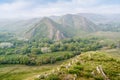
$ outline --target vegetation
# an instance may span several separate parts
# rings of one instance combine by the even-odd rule
[[[0,48],[0,64],[17,64],[34,65],[39,65],[44,64],[51,63],[51,64],[56,62],[57,61],[65,60],[80,54],[82,52],[90,51],[94,51],[99,49],[103,47],[104,46],[99,43],[99,39],[97,38],[87,38],[89,39],[85,38],[86,39],[79,38],[76,38],[72,39],[67,39],[60,41],[54,41],[47,39],[36,40],[28,41],[17,41],[19,40],[14,41],[12,40],[8,42],[10,42],[14,45],[11,47],[4,47]]]
[[[12,33],[4,32],[6,31],[2,32],[0,30],[0,43],[2,41],[11,40],[14,36],[14,34]]]
[[[101,38],[91,37],[87,37],[89,38],[70,38],[59,41],[56,41],[44,38],[45,39],[31,40],[29,41],[25,40],[23,41],[14,39],[10,39],[6,41],[1,41],[1,43],[5,43],[3,42],[9,43],[14,45],[10,47],[4,46],[6,47],[0,47],[0,79],[2,80],[6,79],[11,80],[20,80],[24,79],[31,80],[35,79],[38,80],[42,78],[44,80],[62,80],[73,79],[75,78],[79,80],[80,79],[89,80],[87,79],[94,80],[103,80],[104,78],[100,73],[99,75],[96,69],[97,66],[101,65],[103,70],[107,77],[113,80],[115,80],[119,79],[119,70],[117,70],[119,65],[119,60],[115,57],[110,57],[104,53],[105,52],[106,52],[109,53],[109,51],[106,51],[103,50],[107,50],[106,49],[110,50],[118,48],[119,48],[119,41],[115,43],[116,42],[112,41],[110,42],[104,39],[101,42]],[[95,50],[99,50],[105,51],[98,53],[100,52],[89,52],[87,51],[97,51]],[[63,59],[65,63],[61,64],[59,64],[58,65],[59,61],[63,61]],[[119,52],[116,52],[115,56],[118,55]],[[112,64],[116,66],[111,68]],[[92,74],[94,71],[95,76]],[[5,71],[3,70],[7,69],[9,70]],[[109,54],[114,53],[114,51],[112,52],[111,53]],[[68,60],[66,63],[65,60]],[[86,53],[84,52],[88,52],[89,53]],[[84,53],[85,54],[82,54],[80,53]],[[44,66],[45,64],[46,66],[46,67]],[[53,69],[54,67],[55,69],[55,70]],[[15,67],[12,66],[17,66]],[[39,75],[39,79],[38,77]]]
[[[0,80],[24,80],[22,79],[29,80],[34,80],[35,77],[40,74],[44,72],[46,72],[57,67],[63,63],[64,62],[58,62],[54,64],[50,64],[39,66],[33,66],[19,65],[11,64],[7,65],[9,64],[5,65],[7,64],[1,65],[0,66]]]
[[[120,64],[120,60],[119,58],[115,58],[106,53],[102,52],[86,52],[88,53],[84,53],[76,57],[67,63],[62,64],[60,68],[59,66],[59,70],[55,70],[54,72],[56,73],[48,73],[49,75],[44,79],[42,80],[46,80],[46,78],[52,79],[51,75],[56,75],[55,77],[59,78],[61,80],[67,80],[67,78],[69,79],[84,80],[105,80],[103,79],[107,78],[111,80],[119,80],[120,78],[119,74],[120,72],[120,67],[119,69]],[[101,73],[98,68],[100,65],[102,70],[103,70],[103,73]],[[105,76],[103,76],[103,74],[104,72]],[[39,76],[43,75],[45,74],[42,74]],[[71,62],[74,61],[74,63]],[[41,80],[40,77],[39,79]]]
[[[63,16],[46,17],[42,18],[29,19],[23,20],[7,20],[0,21],[0,76],[0,80],[54,80],[110,80],[120,80],[120,58],[119,60],[120,54],[120,28],[119,17],[115,15],[105,15],[85,14],[67,14]]]
[[[88,38],[84,39],[80,38],[76,38],[72,39],[67,39],[60,41],[54,41],[47,39],[43,39],[39,40],[35,41],[37,40],[27,41],[12,40],[6,41],[11,43],[15,45],[14,46],[10,48],[8,48],[0,49],[1,53],[0,54],[8,54],[6,55],[15,54],[31,54],[29,53],[37,54],[35,53],[40,54],[42,54],[41,49],[42,48],[46,47],[50,49],[51,52],[64,51],[85,51],[96,50],[102,47],[103,46],[99,43],[99,39],[97,38]]]
[[[105,31],[118,32],[120,32],[120,26],[119,28],[120,24],[118,23],[112,23],[108,24],[99,24],[100,29],[102,25],[102,29],[100,30]]]
[[[69,52],[55,52],[53,53],[49,53],[37,55],[28,54],[28,55],[13,54],[11,55],[1,55],[0,58],[0,64],[17,64],[32,65],[37,65],[48,64],[52,64],[56,62],[56,61],[60,61],[63,60],[68,59],[81,53]]]

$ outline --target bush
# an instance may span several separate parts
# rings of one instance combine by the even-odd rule
[[[80,71],[77,69],[71,69],[67,72],[71,74],[75,74],[79,75]]]
[[[56,61],[59,61],[64,60],[63,56],[58,56],[57,58],[56,56]]]
[[[75,68],[73,69],[83,70],[83,66],[79,65],[77,65],[73,67]]]
[[[91,73],[85,72],[82,74],[87,78],[93,77]]]
[[[39,78],[40,79],[45,79],[45,76],[44,75],[40,75]]]
[[[78,62],[77,61],[76,65],[80,65],[82,63]]]
[[[93,78],[96,80],[103,80],[105,79],[101,76],[97,76]]]
[[[59,76],[54,74],[52,74],[48,76],[46,80],[60,80]]]

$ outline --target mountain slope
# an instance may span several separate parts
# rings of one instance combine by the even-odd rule
[[[14,20],[8,21],[10,20],[5,20],[1,21],[0,19],[0,31],[6,31],[13,32],[17,34],[17,36],[22,37],[29,39],[34,39],[47,38],[55,40],[59,40],[65,38],[69,38],[74,37],[85,36],[83,35],[91,33],[101,30],[103,30],[103,27],[102,29],[101,26],[102,25],[104,28],[104,24],[99,24],[94,21],[99,21],[104,19],[105,21],[104,16],[97,15],[93,14],[65,14],[67,15],[59,16],[54,16],[41,18],[37,18],[25,20]],[[106,29],[108,29],[109,28],[105,28],[104,30]],[[118,24],[117,26],[119,26]]]
[[[82,16],[90,20],[96,24],[100,24],[101,23],[103,24],[108,23],[112,23],[110,22],[115,23],[120,23],[120,14],[100,14],[86,13],[78,13],[80,14],[75,14],[81,16]]]
[[[96,27],[96,25],[89,20],[84,17],[76,15],[67,14],[67,15],[62,16],[61,20],[60,18],[60,23],[65,26],[70,26],[76,29],[79,29],[83,31],[91,32],[92,31],[96,31],[95,25]]]
[[[47,17],[40,19],[42,20],[32,26],[29,30],[26,30],[28,31],[24,33],[25,37],[30,39],[33,38],[31,39],[47,38],[51,39],[58,40],[62,39],[66,37],[67,38],[78,36],[79,36],[85,33],[89,33],[97,31],[96,25],[90,21],[85,18],[81,16],[68,14],[67,15],[49,18]]]
[[[120,14],[99,14],[85,13],[80,13],[77,15],[85,17],[95,23],[100,31],[109,31],[116,32],[120,32]]]
[[[40,73],[42,74],[35,76],[39,79],[37,80],[55,80],[53,79],[58,80],[119,80],[120,78],[119,74],[120,70],[119,65],[120,67],[120,59],[112,56],[107,53],[99,51],[95,52],[91,51],[91,52],[82,53],[82,54],[75,57],[71,59],[67,62],[63,63],[61,66],[46,73]]]
[[[33,26],[32,27],[31,29],[26,32],[25,33],[25,37],[31,39],[29,38],[35,39],[46,38],[58,40],[65,38],[64,34],[62,33],[61,32],[58,28],[58,27],[62,26],[56,23],[50,19],[45,17],[46,18],[44,18],[39,22]]]
[[[92,22],[86,18],[79,15],[73,14],[75,15],[71,14],[65,14],[67,15],[59,16],[54,16],[50,17],[51,19],[58,23],[62,25],[61,29],[62,29],[64,33],[65,31],[65,35],[68,37],[70,37],[79,36],[83,34],[97,31],[97,26]]]
[[[31,19],[26,19],[24,20],[25,19],[21,20],[17,19],[19,20],[15,19],[9,20],[10,19],[0,20],[0,31],[3,31],[10,32],[18,34],[26,30],[26,29],[30,29],[28,28],[30,27],[40,20],[40,18],[35,18]]]

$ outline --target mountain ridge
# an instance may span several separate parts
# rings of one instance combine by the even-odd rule
[[[55,40],[58,40],[66,38],[70,38],[75,37],[84,36],[85,34],[94,33],[98,31],[108,31],[119,32],[120,30],[120,23],[119,25],[120,16],[119,14],[115,15],[113,14],[109,15],[86,13],[80,13],[76,14],[67,14],[60,16],[55,16],[43,17],[30,19],[16,20],[18,19],[6,20],[0,20],[0,31],[3,32],[8,32],[15,33],[17,37],[18,36],[23,37],[29,39],[34,39],[47,38]],[[110,17],[113,16],[112,18]]]
[[[59,40],[65,38],[73,37],[78,35],[83,32],[88,32],[88,33],[97,31],[96,26],[95,24],[83,17],[75,15],[67,14],[69,15],[66,15],[59,17],[58,21],[54,21],[54,20],[48,17],[45,17],[41,19],[41,21],[36,24],[30,29],[26,32],[24,33],[28,33],[23,35],[26,35],[27,38],[32,38],[34,36],[38,38],[40,37],[41,38],[45,38],[43,37],[45,36],[50,39]],[[41,33],[42,31],[45,32],[47,33]],[[44,36],[42,34],[46,34]],[[39,32],[38,30],[39,27]],[[42,37],[40,36],[42,35]],[[37,35],[38,34],[40,35]]]

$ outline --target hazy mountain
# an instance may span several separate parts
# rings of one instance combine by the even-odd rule
[[[96,27],[96,25],[92,22],[86,18],[81,16],[68,14],[63,16],[62,16],[59,21],[59,23],[63,25],[64,27],[69,28],[67,27],[71,28],[72,31],[75,30],[75,32],[78,31],[78,33],[83,32],[93,32],[97,30]]]
[[[8,19],[0,20],[0,31],[4,31],[8,32],[19,33],[25,30],[26,29],[27,29],[35,23],[40,20],[39,18],[36,18],[32,19],[22,19],[24,20],[16,19],[11,19],[13,20]]]
[[[84,13],[80,13],[77,15],[85,17],[90,20],[96,24],[98,29],[102,31],[109,31],[116,32],[120,32],[120,14],[98,14]]]
[[[99,31],[112,31],[116,32],[120,31],[120,15],[118,14],[109,14],[109,15],[85,13],[81,13],[77,14],[68,14],[61,16],[53,16],[40,18],[26,19],[21,20],[17,19],[7,20],[9,19],[0,20],[0,32],[11,32],[28,39],[33,39],[48,38],[56,40],[73,37],[84,36],[84,34],[87,34]]]
[[[46,38],[44,37],[57,40],[67,37],[70,37],[79,36],[83,33],[88,33],[97,31],[96,25],[90,21],[85,18],[81,16],[68,14],[63,16],[53,18],[52,16],[52,19],[46,17],[46,18],[41,19],[41,21],[33,25],[31,29],[30,28],[27,32],[26,31],[24,35],[26,36],[24,37],[37,39],[40,38]]]
[[[120,23],[120,14],[100,14],[86,13],[81,13],[77,14],[77,15],[85,17],[90,20],[96,24],[108,24],[112,22],[113,23]]]
[[[57,28],[62,26],[58,24],[50,19],[46,17],[42,19],[41,20],[41,21],[32,26],[33,27],[26,32],[25,31],[25,35],[24,33],[25,37],[30,39],[31,37],[33,39],[46,38],[52,39],[59,40],[63,38],[65,38],[64,34]]]

